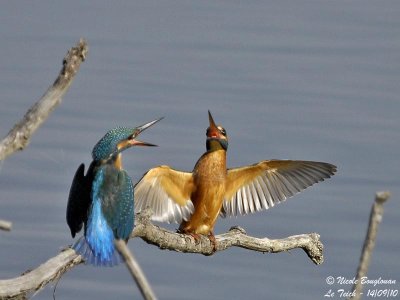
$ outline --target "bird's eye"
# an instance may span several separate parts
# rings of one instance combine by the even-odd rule
[[[220,131],[222,135],[226,136],[226,130],[223,128],[219,128],[219,132]]]

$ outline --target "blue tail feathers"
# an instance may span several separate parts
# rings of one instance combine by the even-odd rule
[[[84,236],[81,236],[77,241],[72,247],[77,253],[81,255],[85,262],[85,264],[90,264],[94,266],[107,266],[111,267],[117,265],[123,261],[123,259],[113,245],[113,251],[109,257],[105,257],[100,253],[96,254],[91,248],[89,244]]]
[[[112,266],[118,263],[118,259],[119,255],[115,249],[114,242],[114,234],[103,214],[101,206],[101,202],[97,194],[97,189],[95,189],[91,211],[88,219],[84,238],[80,238],[74,246],[74,249],[83,256],[86,262],[96,266]],[[99,174],[102,175],[101,171]]]

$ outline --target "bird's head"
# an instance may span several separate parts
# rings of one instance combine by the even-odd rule
[[[207,138],[206,143],[207,151],[224,150],[226,151],[228,147],[228,138],[226,132],[226,131],[222,126],[216,125],[210,112],[211,111],[208,111],[209,121],[209,126],[206,133]]]
[[[135,138],[143,131],[162,119],[160,118],[140,126],[132,128],[128,127],[117,127],[107,132],[104,137],[100,139],[94,147],[92,151],[92,156],[93,160],[98,161],[108,160],[116,157],[120,153],[125,150],[133,146],[156,146],[156,145],[145,142],[140,141]]]

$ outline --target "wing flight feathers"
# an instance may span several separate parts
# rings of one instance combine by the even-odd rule
[[[68,202],[66,215],[67,223],[70,229],[72,237],[75,237],[76,233],[81,230],[86,216],[88,207],[88,203],[90,200],[87,190],[86,179],[84,173],[85,165],[82,163],[78,168],[74,176],[72,184],[70,190]]]
[[[187,172],[183,172],[172,169],[168,166],[159,166],[148,171],[135,186],[134,190],[135,200],[135,212],[140,212],[149,206],[153,211],[152,220],[156,221],[172,223],[172,222],[179,223],[183,220],[188,220],[194,209],[193,203],[190,199],[194,184],[192,174]]]
[[[227,175],[227,181],[225,197],[221,213],[221,217],[242,215],[269,208],[314,184],[330,177],[336,172],[336,166],[322,162],[305,161],[283,160],[266,160],[253,165],[237,168],[229,169]]]

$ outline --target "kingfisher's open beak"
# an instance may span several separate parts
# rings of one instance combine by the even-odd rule
[[[150,127],[159,121],[163,119],[163,117],[152,121],[140,126],[136,127],[134,132],[128,142],[132,146],[157,146],[157,145],[141,141],[135,139],[138,135],[146,129]]]
[[[209,121],[209,127],[207,131],[207,137],[212,138],[216,138],[220,135],[219,130],[217,126],[214,121],[210,111],[208,111]]]

